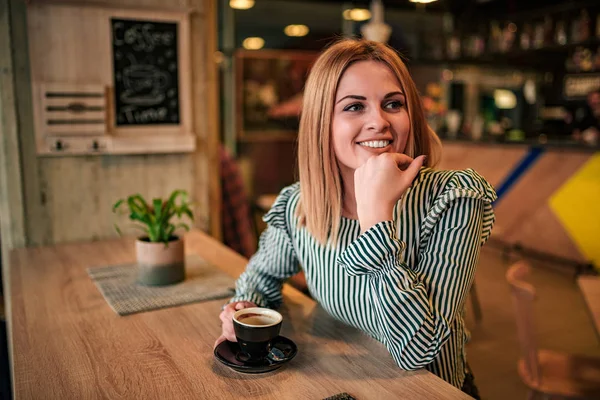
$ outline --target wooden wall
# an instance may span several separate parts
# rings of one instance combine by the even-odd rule
[[[196,227],[220,237],[220,222],[219,213],[220,195],[218,169],[218,100],[216,72],[213,56],[216,46],[216,0],[112,0],[69,2],[75,4],[131,9],[191,9],[192,106],[193,130],[198,140],[196,153],[159,155],[123,155],[43,157],[36,156],[32,109],[31,82],[45,72],[43,66],[30,67],[30,50],[36,48],[39,38],[31,37],[32,26],[28,26],[26,2],[19,0],[1,0],[0,22],[7,18],[10,23],[10,41],[13,62],[16,123],[22,166],[15,171],[15,160],[3,161],[3,175],[14,180],[21,174],[22,180],[25,245],[49,244],[67,241],[98,239],[115,236],[111,206],[119,198],[138,192],[145,196],[165,196],[175,188],[187,189],[195,202]],[[13,184],[10,194],[2,193],[2,203],[10,203],[13,211],[19,211]],[[90,76],[98,72],[91,59],[87,61]],[[0,54],[7,54],[6,43],[1,43]],[[10,143],[2,151],[9,152],[16,147]],[[10,111],[3,110],[4,118],[11,117]],[[13,234],[7,229],[2,230],[3,236]],[[32,6],[48,2],[32,1]],[[3,207],[2,221],[7,216]],[[79,55],[74,52],[71,57],[75,58]]]
[[[549,147],[517,178],[513,184],[494,205],[496,221],[491,237],[508,244],[518,244],[528,249],[582,263],[592,262],[600,268],[600,246],[580,240],[582,226],[589,225],[592,232],[587,236],[596,237],[600,229],[600,212],[596,211],[597,196],[600,186],[600,174],[589,178],[581,176],[583,168],[592,160],[598,157],[598,153],[584,149],[565,149]],[[456,169],[473,168],[498,189],[508,177],[527,156],[530,149],[528,145],[473,144],[457,142],[445,142],[442,161],[438,168],[445,169]],[[569,200],[571,211],[552,206],[552,199],[561,192]],[[575,181],[580,183],[579,191],[562,191]]]
[[[16,112],[16,106],[13,58],[11,52],[11,39],[9,5],[7,0],[0,0],[0,231],[3,248],[19,247],[25,245],[25,226],[24,217],[21,168],[21,158],[19,150],[18,122]],[[6,264],[7,256],[6,252],[2,252],[3,263]]]

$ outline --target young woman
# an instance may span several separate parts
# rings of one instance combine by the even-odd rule
[[[457,387],[477,396],[467,369],[465,347],[468,337],[463,318],[465,300],[473,280],[481,246],[489,237],[494,219],[491,203],[496,198],[493,188],[475,171],[435,171],[426,167],[436,165],[440,150],[439,140],[426,123],[419,95],[405,65],[393,50],[381,43],[347,39],[332,45],[316,61],[306,84],[299,134],[299,182],[284,189],[264,219],[269,224],[260,240],[260,247],[237,282],[236,295],[221,313],[223,332],[217,343],[225,339],[235,341],[231,319],[235,310],[256,305],[275,308],[282,302],[281,287],[284,280],[303,268],[311,295],[331,315],[365,332],[385,345],[400,368],[409,370],[425,368]]]

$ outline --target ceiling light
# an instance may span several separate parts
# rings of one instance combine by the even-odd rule
[[[442,72],[442,79],[446,81],[452,81],[454,77],[454,73],[450,70],[448,69],[444,69]]]
[[[536,100],[536,94],[537,90],[536,89],[536,85],[534,81],[530,79],[529,79],[525,81],[523,88],[523,93],[527,103],[531,104],[535,104]]]
[[[498,109],[512,109],[516,107],[517,101],[515,94],[512,91],[503,89],[494,90],[494,96],[495,104]]]
[[[344,10],[343,15],[344,19],[348,20],[359,21],[363,21],[367,20],[371,18],[371,12],[367,9],[357,8],[353,8],[355,9],[350,9]]]
[[[284,32],[287,36],[296,37],[302,37],[307,35],[309,31],[309,28],[305,25],[300,24],[298,25],[289,25],[284,28]]]
[[[425,4],[430,3],[437,1],[438,0],[409,0],[410,2],[417,3]]]
[[[229,4],[231,8],[235,9],[244,10],[252,8],[254,6],[255,2],[254,0],[230,0]]]
[[[371,0],[371,11],[372,17],[370,21],[361,27],[361,32],[364,38],[368,40],[375,41],[383,43],[387,43],[392,31],[390,26],[384,22],[384,8],[381,0]]]
[[[244,40],[242,44],[245,49],[252,50],[256,50],[261,49],[264,45],[264,39],[260,37],[249,37],[245,39]]]

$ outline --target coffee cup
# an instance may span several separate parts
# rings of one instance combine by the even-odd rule
[[[283,318],[281,314],[276,311],[267,308],[255,307],[238,310],[233,316],[233,322],[235,334],[242,353],[237,356],[241,362],[255,362],[264,360],[271,350],[272,342],[279,334],[281,327]]]

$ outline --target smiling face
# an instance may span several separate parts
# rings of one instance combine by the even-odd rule
[[[393,73],[385,64],[375,61],[360,61],[350,65],[341,77],[336,94],[332,125],[332,134],[333,148],[341,171],[342,179],[346,181],[353,178],[354,170],[361,166],[372,156],[387,152],[396,153],[404,153],[410,132],[410,121],[406,106],[406,99],[400,83]]]

